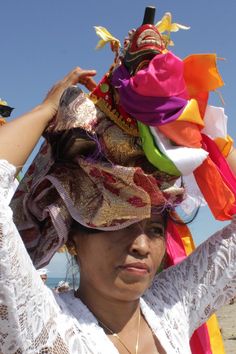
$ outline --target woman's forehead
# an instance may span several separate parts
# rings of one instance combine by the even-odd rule
[[[150,218],[149,218],[146,220],[160,222],[164,222],[165,218],[166,219],[164,215],[161,213],[157,213],[159,212],[152,211]]]
[[[108,230],[102,230],[90,228],[88,228],[77,223],[75,223],[74,226],[74,236],[83,235],[88,235],[99,234],[103,233],[106,234],[115,233],[123,230],[129,227],[130,226],[127,226],[118,230],[112,230],[114,231]],[[166,222],[166,214],[161,213],[156,211],[152,211],[150,217],[137,222],[131,223],[131,225],[148,223],[152,223],[154,222],[159,223],[165,226]]]

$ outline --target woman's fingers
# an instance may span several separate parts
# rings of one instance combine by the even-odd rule
[[[92,91],[96,88],[97,84],[91,77],[85,85],[86,87],[89,91]]]
[[[97,85],[96,83],[91,76],[84,76],[79,79],[79,83],[85,86],[89,91],[93,91]]]
[[[92,91],[96,86],[96,82],[91,78],[96,75],[96,71],[94,70],[84,70],[79,67],[76,67],[61,80],[54,85],[48,93],[44,101],[44,103],[48,104],[52,109],[53,115],[55,115],[58,108],[60,98],[65,89],[66,89],[70,86],[79,83],[83,85],[90,91]]]
[[[64,79],[66,83],[68,86],[79,83],[85,85],[85,87],[87,83],[89,83],[93,85],[95,84],[96,85],[95,81],[91,78],[96,75],[96,71],[94,70],[84,70],[79,67],[77,67],[69,73]]]
[[[97,75],[95,70],[82,70],[79,75],[78,83],[82,84],[83,85],[90,91],[92,91],[97,85],[95,81],[93,80],[93,76]]]

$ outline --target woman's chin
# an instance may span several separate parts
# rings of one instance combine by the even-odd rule
[[[148,289],[150,285],[150,279],[146,279],[146,281],[138,279],[130,278],[124,278],[126,279],[120,278],[115,285],[116,291],[118,293],[119,297],[121,300],[132,301],[139,299],[145,292]]]

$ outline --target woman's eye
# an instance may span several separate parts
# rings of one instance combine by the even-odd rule
[[[159,225],[152,225],[151,227],[150,225],[149,232],[152,236],[159,237],[157,236],[162,236],[164,235],[164,231],[163,227],[162,227]]]

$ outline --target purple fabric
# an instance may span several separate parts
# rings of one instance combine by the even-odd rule
[[[134,118],[143,123],[147,125],[152,126],[162,125],[173,121],[177,119],[180,115],[184,109],[188,102],[188,101],[182,98],[176,97],[165,97],[143,96],[138,94],[131,88],[130,81],[130,77],[129,73],[125,67],[121,65],[114,71],[112,76],[111,83],[117,90],[119,94],[120,98],[120,103],[124,110]]]

